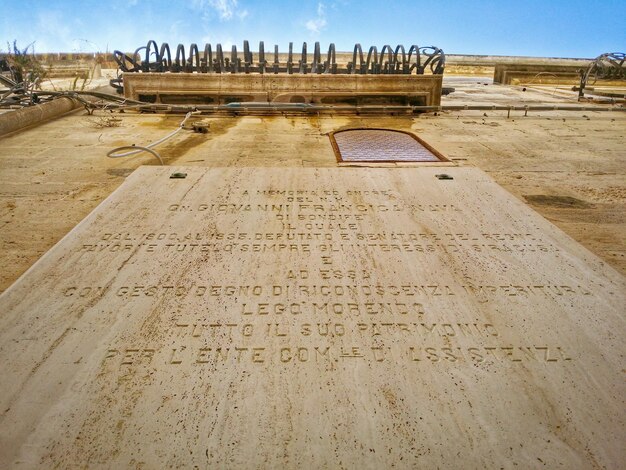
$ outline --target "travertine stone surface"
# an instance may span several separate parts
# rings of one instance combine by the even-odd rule
[[[442,75],[367,75],[281,74],[228,74],[156,73],[143,74],[126,72],[123,76],[126,97],[137,100],[143,95],[167,95],[180,96],[189,95],[214,97],[216,103],[222,103],[224,98],[234,95],[248,97],[243,101],[277,102],[289,102],[293,96],[303,97],[307,102],[320,102],[326,97],[339,96],[370,95],[405,96],[423,99],[423,105],[438,106],[441,102]]]
[[[277,468],[485,468],[568,468],[619,467],[624,461],[624,311],[626,288],[625,278],[513,197],[480,170],[469,168],[202,168],[142,167],[0,297],[0,467]],[[186,179],[169,179],[173,171],[188,173]],[[455,179],[437,180],[441,172]]]
[[[210,132],[204,135],[184,130],[157,148],[166,165],[216,167],[337,167],[337,162],[327,135],[343,129],[366,127],[407,131],[416,134],[459,165],[479,167],[520,200],[529,201],[526,197],[543,196],[529,202],[535,210],[626,276],[626,155],[623,136],[626,125],[626,112],[580,111],[514,112],[487,112],[470,110],[415,117],[360,115],[206,117],[203,121],[209,123]],[[102,112],[93,116],[79,112],[1,139],[0,152],[0,265],[0,291],[7,289],[14,281],[120,185],[129,174],[140,165],[159,164],[153,156],[145,152],[129,158],[112,159],[104,157],[111,149],[123,145],[147,145],[175,130],[182,120],[182,115],[134,114],[115,114],[121,120],[118,127],[100,127],[108,113]],[[483,85],[491,82],[488,78],[445,77],[445,86],[455,88],[455,92],[442,98],[442,104],[523,105],[572,103],[577,94],[566,87],[544,89]]]

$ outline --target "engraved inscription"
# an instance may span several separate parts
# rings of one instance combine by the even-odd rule
[[[506,346],[481,346],[461,347],[409,346],[403,349],[379,346],[348,345],[342,346],[328,345],[308,346],[292,344],[273,350],[259,344],[252,346],[239,346],[235,345],[204,347],[181,346],[174,348],[159,350],[148,348],[117,348],[108,350],[102,361],[104,367],[111,365],[119,369],[125,366],[145,366],[158,365],[173,366],[193,364],[197,365],[208,364],[213,365],[239,363],[255,364],[328,363],[340,363],[358,360],[371,364],[389,361],[400,363],[453,364],[457,363],[494,364],[505,363],[510,364],[523,363],[552,364],[573,362],[573,358],[563,347],[542,345]]]
[[[558,342],[555,328],[525,344],[511,344],[512,331],[521,320],[501,315],[483,316],[482,308],[505,312],[508,303],[515,302],[527,309],[537,301],[566,305],[594,296],[596,287],[536,276],[531,271],[499,283],[493,277],[477,275],[437,279],[427,272],[425,263],[460,263],[471,258],[475,270],[489,273],[494,260],[561,256],[559,248],[535,228],[498,230],[458,225],[460,205],[446,201],[424,204],[405,200],[397,190],[354,189],[262,189],[233,191],[218,200],[195,203],[174,202],[160,210],[170,217],[193,217],[193,231],[160,228],[139,233],[102,231],[98,237],[77,247],[80,254],[135,253],[149,260],[163,258],[200,266],[220,260],[223,274],[230,272],[230,266],[276,266],[269,278],[238,274],[216,277],[210,269],[199,269],[188,279],[151,276],[103,286],[79,285],[60,286],[64,296],[73,301],[107,296],[124,306],[150,302],[168,306],[163,314],[163,342],[158,346],[112,345],[103,361],[120,367],[150,364],[154,366],[189,364],[330,364],[335,371],[341,364],[360,360],[372,365],[384,362],[415,364],[566,364],[573,358]],[[390,269],[393,275],[381,275],[380,266]],[[239,221],[249,218],[257,222],[243,226]]]

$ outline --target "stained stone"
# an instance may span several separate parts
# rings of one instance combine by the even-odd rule
[[[618,467],[624,463],[624,312],[626,284],[622,276],[512,196],[479,169],[446,167],[450,179],[438,179],[441,168],[345,168],[339,169],[142,167],[0,297],[0,468],[167,468],[462,468],[563,468]],[[169,179],[173,172],[186,173],[186,178]]]

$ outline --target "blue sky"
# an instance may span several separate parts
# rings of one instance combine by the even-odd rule
[[[7,50],[6,42],[16,39],[22,47],[34,41],[36,52],[72,51],[88,52],[120,50],[131,51],[153,39],[160,43],[167,40],[171,45],[196,43],[202,47],[206,41],[214,44],[220,42],[227,48],[234,44],[241,48],[244,39],[248,39],[256,51],[259,40],[264,40],[267,50],[278,44],[282,52],[291,40],[299,51],[302,42],[320,41],[324,51],[332,41],[341,50],[351,50],[357,41],[364,47],[402,44],[436,45],[448,53],[539,56],[546,57],[595,57],[603,52],[626,51],[626,0],[603,0],[596,2],[576,0],[473,1],[445,0],[438,1],[330,0],[315,1],[187,0],[181,2],[162,0],[91,0],[79,1],[57,0],[23,0],[17,3],[4,0],[0,17],[0,50]]]

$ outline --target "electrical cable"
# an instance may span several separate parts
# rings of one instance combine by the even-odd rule
[[[114,158],[118,158],[127,156],[139,153],[144,151],[149,153],[156,157],[159,161],[162,166],[164,163],[160,155],[154,150],[148,147],[145,147],[133,145],[124,146],[118,147],[114,149],[107,153],[107,157]],[[123,154],[115,155],[115,153],[122,150],[126,150],[127,149],[134,149],[134,151],[125,153]]]
[[[135,155],[144,152],[149,152],[159,160],[161,165],[165,164],[160,156],[153,148],[161,144],[175,135],[181,130],[188,119],[194,114],[198,114],[198,111],[189,111],[181,122],[177,129],[176,129],[162,138],[145,146],[129,145],[118,147],[108,152],[106,157],[113,158],[120,158]],[[132,149],[131,151],[123,153],[117,153],[128,149]]]

